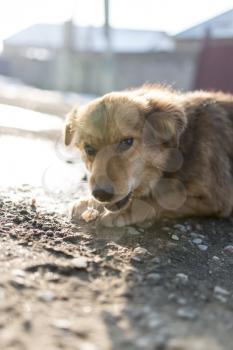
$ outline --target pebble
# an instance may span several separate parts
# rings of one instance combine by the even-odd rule
[[[221,260],[220,259],[218,256],[214,256],[213,255],[212,260],[217,261]]]
[[[200,245],[202,243],[202,239],[200,238],[195,238],[191,241],[195,244]]]
[[[53,236],[54,234],[55,233],[51,230],[47,230],[46,233],[47,236]]]
[[[187,319],[191,320],[196,318],[197,316],[197,311],[194,309],[190,307],[184,307],[186,308],[181,308],[177,310],[177,316],[181,317],[179,318]]]
[[[214,292],[215,294],[226,295],[224,296],[230,295],[230,292],[227,290],[219,286],[215,286],[214,288]]]
[[[174,228],[178,229],[179,230],[184,233],[185,233],[187,229],[185,225],[177,224],[173,226],[175,227]]]
[[[12,272],[12,273],[14,276],[24,278],[26,275],[25,271],[24,271],[20,269],[14,269]]]
[[[132,227],[128,227],[127,229],[127,233],[132,235],[136,235],[140,234],[140,232],[134,228]]]
[[[192,238],[199,238],[204,239],[205,237],[205,236],[199,233],[193,232],[190,233],[190,234]]]
[[[141,262],[141,259],[139,257],[135,256],[131,257],[131,260],[137,262]]]
[[[84,269],[87,268],[88,264],[88,259],[86,258],[87,257],[81,256],[80,257],[72,259],[71,263],[72,263],[73,266],[80,269]]]
[[[29,319],[25,319],[22,324],[23,327],[26,332],[27,332],[31,331],[32,327],[32,321]]]
[[[88,342],[82,342],[84,343],[80,343],[79,346],[79,350],[99,350],[99,346],[98,348],[95,344]]]
[[[187,275],[183,273],[178,273],[177,272],[176,277],[175,279],[177,283],[187,284],[189,279]]]
[[[137,255],[144,255],[149,254],[148,250],[142,247],[136,247],[133,252]]]
[[[159,257],[155,257],[152,259],[151,260],[152,263],[157,263],[157,264],[161,263],[161,258]]]
[[[179,241],[179,237],[177,235],[173,234],[171,237],[171,239],[176,240],[174,241]]]
[[[22,278],[20,277],[16,277],[10,280],[10,284],[17,289],[18,289],[31,288],[31,285],[29,283],[25,282],[26,281]]]
[[[13,221],[15,224],[19,224],[23,222],[24,220],[25,219],[21,216],[15,216],[17,217],[13,218]]]
[[[226,303],[227,302],[227,298],[225,296],[218,294],[216,294],[215,297],[215,299],[219,300],[221,303]]]
[[[199,244],[198,247],[201,251],[206,251],[208,248],[208,246],[203,244]]]
[[[185,298],[179,297],[181,298],[177,298],[177,302],[179,305],[183,305],[183,306],[187,304],[187,300]]]
[[[160,281],[161,279],[161,274],[157,273],[151,273],[147,275],[147,278],[156,282]]]
[[[55,296],[53,292],[48,290],[42,290],[44,291],[39,291],[37,294],[38,299],[42,301],[49,302],[53,301],[55,298]]]
[[[228,246],[224,247],[224,251],[231,253],[233,253],[233,245],[226,245]]]
[[[66,331],[70,329],[70,322],[66,319],[58,319],[54,321],[53,324],[54,327],[62,330]]]
[[[8,223],[6,223],[2,226],[5,228],[9,228],[14,226],[14,224],[10,222]]]
[[[154,329],[160,326],[161,326],[161,319],[157,314],[153,313],[149,315],[149,317],[148,324],[149,328]]]

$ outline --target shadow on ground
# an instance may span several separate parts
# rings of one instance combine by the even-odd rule
[[[211,220],[163,221],[148,228],[132,227],[121,229],[107,229],[94,224],[88,225],[80,221],[80,225],[72,225],[61,215],[36,206],[29,187],[17,201],[10,200],[7,192],[1,192],[0,209],[0,257],[1,261],[0,304],[1,350],[12,349],[36,350],[42,347],[46,350],[60,349],[148,349],[197,350],[232,349],[233,309],[232,305],[233,287],[232,273],[233,265],[233,242],[232,220]]]

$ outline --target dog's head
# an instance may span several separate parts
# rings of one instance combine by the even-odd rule
[[[111,93],[93,101],[86,105],[72,110],[67,116],[65,128],[65,144],[69,145],[72,141],[81,151],[82,158],[90,172],[89,183],[93,197],[104,204],[106,208],[112,211],[119,210],[126,207],[132,196],[147,196],[158,181],[163,171],[167,168],[170,157],[170,150],[177,147],[181,135],[186,125],[186,119],[183,111],[176,99],[174,94],[165,90],[151,91],[146,89],[116,93]]]

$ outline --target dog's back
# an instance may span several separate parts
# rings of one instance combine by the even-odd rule
[[[183,101],[185,108],[186,116],[188,120],[187,127],[180,140],[180,150],[184,158],[183,166],[178,175],[191,192],[200,194],[201,187],[204,195],[208,195],[211,199],[223,216],[231,213],[233,206],[233,96],[221,93],[208,93],[200,91],[183,95]]]

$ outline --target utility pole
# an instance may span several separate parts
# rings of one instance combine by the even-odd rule
[[[104,0],[104,11],[105,15],[104,28],[105,36],[108,50],[112,49],[111,48],[111,41],[110,32],[109,15],[110,8],[109,5],[109,0]]]
[[[104,65],[103,69],[104,73],[103,90],[104,93],[110,91],[114,88],[114,54],[112,46],[111,34],[110,17],[110,0],[104,0],[104,32],[106,43],[106,49],[104,54],[103,65]]]

